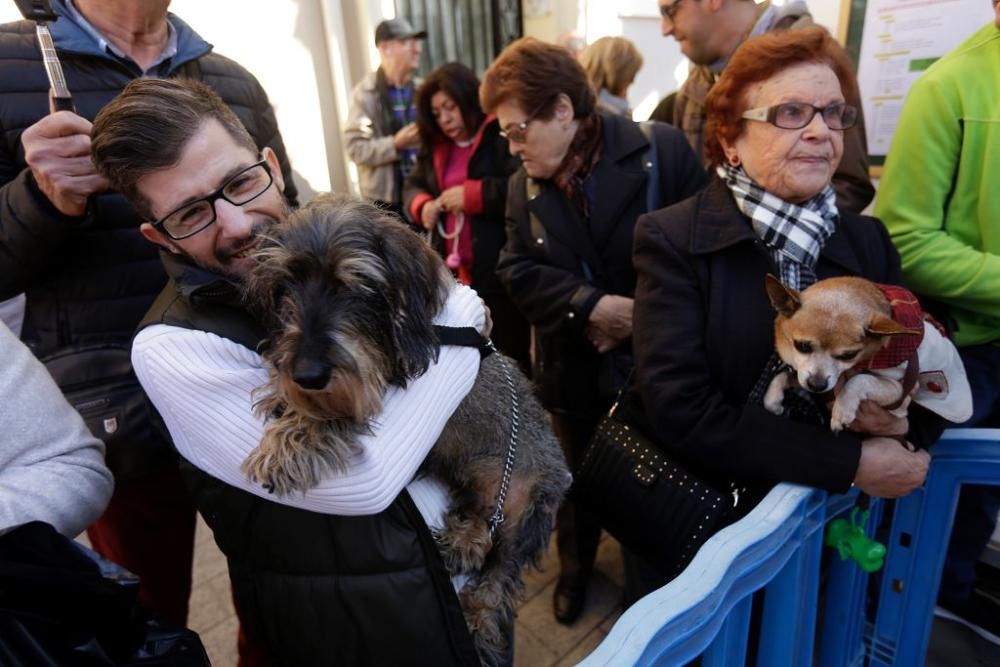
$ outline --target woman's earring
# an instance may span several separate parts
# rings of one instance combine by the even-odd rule
[[[740,164],[740,158],[736,155],[731,155],[727,157],[729,162],[733,167],[738,167]]]

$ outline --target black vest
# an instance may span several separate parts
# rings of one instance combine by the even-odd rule
[[[429,530],[405,489],[387,509],[378,515],[350,517],[320,514],[275,503],[223,483],[182,460],[182,471],[193,491],[199,509],[228,561],[234,599],[248,634],[269,649],[274,664],[294,666],[365,665],[476,665],[480,664],[448,574]],[[236,288],[212,274],[184,264],[174,257],[166,257],[164,263],[172,279],[139,326],[161,323],[212,332],[255,350],[264,335],[263,328],[240,307]]]

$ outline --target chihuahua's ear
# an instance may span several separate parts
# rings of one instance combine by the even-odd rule
[[[904,335],[917,335],[921,333],[921,330],[907,327],[884,315],[876,314],[866,328],[866,335],[874,337]]]
[[[766,287],[769,298],[772,305],[779,314],[786,317],[790,317],[801,307],[801,301],[799,292],[782,284],[779,279],[771,274],[766,274]]]

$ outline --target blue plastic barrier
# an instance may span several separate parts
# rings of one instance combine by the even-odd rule
[[[825,493],[783,483],[770,492],[746,518],[720,531],[703,546],[686,570],[666,586],[644,597],[623,614],[606,638],[581,665],[681,665],[702,654],[705,667],[741,664],[745,659],[749,633],[751,594],[764,586],[776,593],[766,602],[764,640],[759,649],[773,665],[796,664],[797,659],[811,654],[814,633],[805,629],[813,623],[817,604],[818,576],[799,576],[810,569],[818,573],[818,559],[827,509]]]
[[[877,612],[869,641],[872,666],[923,664],[927,650],[934,607],[961,484],[1000,485],[1000,429],[955,429],[948,431],[932,449],[932,464],[925,485],[897,503],[894,516]]]
[[[785,484],[777,486],[746,518],[720,531],[705,544],[685,571],[668,585],[643,598],[624,613],[601,644],[580,665],[683,665],[700,655],[706,667],[745,664],[750,630],[751,594],[764,589],[756,664],[768,667],[818,664],[823,667],[874,665],[923,665],[946,545],[961,483],[1000,484],[1000,430],[949,430],[935,447],[926,485],[897,503],[874,623],[866,623],[865,611],[868,576],[851,561],[830,558],[821,623],[817,623],[820,559],[825,523],[852,508],[855,494],[828,497],[823,492]],[[881,516],[882,504],[874,501],[867,531],[871,535]]]

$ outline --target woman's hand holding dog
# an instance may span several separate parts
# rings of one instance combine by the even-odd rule
[[[875,436],[904,436],[910,431],[907,416],[900,417],[893,414],[872,400],[862,400],[859,405],[855,419],[848,427],[850,431]]]
[[[905,496],[922,484],[926,476],[931,456],[924,450],[909,451],[896,440],[883,437],[873,437],[863,440],[860,459],[854,482],[858,488],[872,496],[883,498],[893,498]]]
[[[632,330],[633,299],[617,295],[606,295],[600,298],[591,312],[586,331],[586,335],[590,341],[600,353],[605,353],[616,347],[631,336]]]

